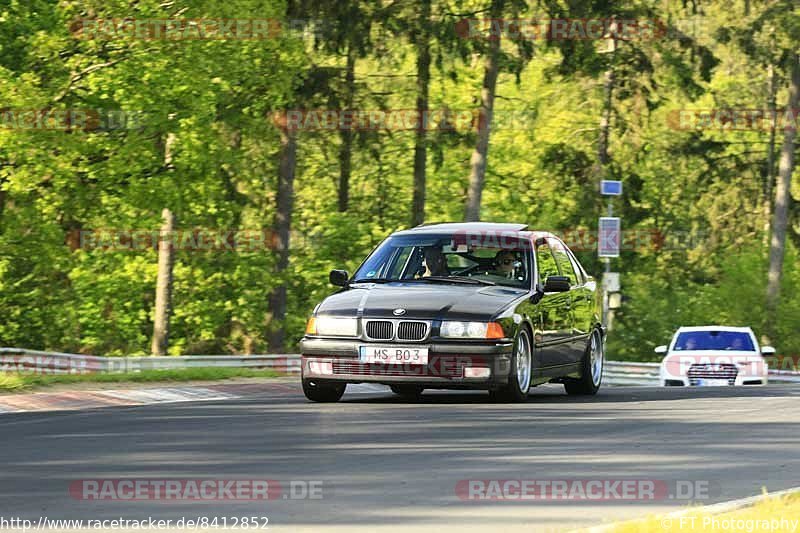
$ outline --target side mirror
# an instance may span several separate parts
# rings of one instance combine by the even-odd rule
[[[349,275],[346,270],[337,270],[335,269],[330,272],[329,277],[330,283],[336,286],[346,286],[348,281]]]
[[[654,350],[655,353],[660,354],[665,354],[667,351],[667,346],[665,345],[659,345],[661,346],[657,346]]]
[[[564,276],[548,276],[545,282],[544,288],[544,292],[548,293],[551,292],[565,292],[570,290],[571,286],[570,282],[568,277]]]
[[[770,346],[762,346],[761,349],[761,354],[764,355],[775,355],[776,351],[774,347]]]

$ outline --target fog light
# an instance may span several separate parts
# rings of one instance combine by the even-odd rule
[[[309,361],[308,366],[310,373],[320,375],[332,375],[333,373],[332,362],[318,361]]]
[[[464,370],[464,378],[486,378],[490,376],[490,368],[472,367],[465,367]]]

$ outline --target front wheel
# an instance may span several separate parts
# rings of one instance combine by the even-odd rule
[[[509,402],[519,402],[523,401],[527,398],[531,383],[533,354],[531,339],[528,329],[522,328],[517,336],[511,362],[511,372],[509,377],[508,384],[499,389],[490,391],[490,396],[493,400]]]
[[[604,348],[601,335],[599,330],[595,329],[591,334],[590,341],[588,345],[582,361],[582,373],[581,378],[568,380],[564,384],[567,394],[572,395],[592,395],[596,394],[600,387],[602,376],[604,361]]]
[[[321,402],[326,403],[337,402],[343,395],[347,387],[347,383],[325,383],[306,379],[302,379],[302,385],[303,391],[307,399],[316,402]]]

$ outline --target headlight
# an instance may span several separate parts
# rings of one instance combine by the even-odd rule
[[[472,322],[450,321],[443,321],[440,330],[440,336],[448,338],[497,339],[505,337],[502,327],[498,322]]]
[[[307,325],[306,333],[311,335],[332,336],[342,336],[353,337],[357,336],[357,318],[324,317],[311,317]]]

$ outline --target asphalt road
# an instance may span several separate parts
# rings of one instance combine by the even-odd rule
[[[460,480],[504,480],[647,479],[672,489],[679,480],[707,489],[711,503],[800,485],[800,387],[673,389],[634,387],[605,388],[593,399],[568,398],[559,385],[536,388],[526,404],[490,404],[485,393],[431,392],[415,403],[406,403],[383,391],[348,393],[339,404],[308,404],[295,384],[267,388],[242,400],[109,408],[80,412],[0,414],[0,517],[76,519],[218,517],[268,516],[271,530],[367,530],[410,529],[495,530],[502,526],[557,531],[683,507],[689,502],[667,496],[657,501],[472,501],[460,499],[455,489]],[[78,479],[279,479],[284,492],[271,501],[87,501],[71,496],[68,487]],[[289,481],[321,482],[322,499],[284,499]]]

